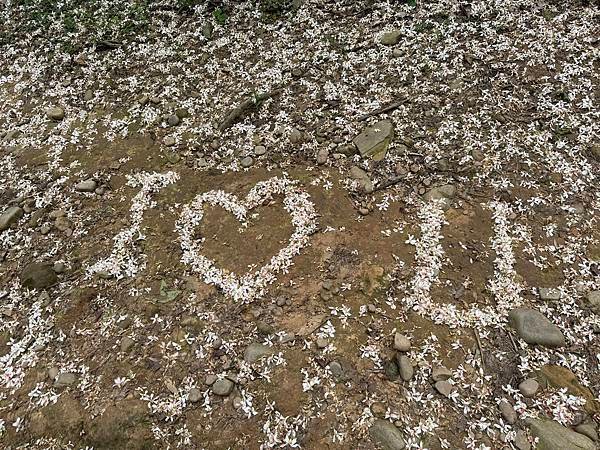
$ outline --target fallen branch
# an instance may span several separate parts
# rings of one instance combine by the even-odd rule
[[[240,105],[229,112],[225,117],[219,126],[219,131],[222,132],[244,118],[246,116],[258,109],[264,101],[277,95],[283,91],[283,88],[279,88],[267,93],[255,94],[243,101]]]
[[[369,118],[370,117],[390,112],[396,109],[405,103],[405,101],[403,100],[388,105],[359,117],[358,121],[363,121]]]

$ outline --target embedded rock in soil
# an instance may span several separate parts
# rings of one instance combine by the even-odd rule
[[[449,396],[452,391],[452,386],[448,381],[442,380],[441,381],[437,381],[434,385],[435,389],[442,395],[446,397],[450,397]]]
[[[43,289],[56,283],[58,279],[57,275],[53,268],[53,264],[47,263],[35,263],[35,262],[26,266],[21,273],[21,281],[24,286],[33,289]]]
[[[64,109],[60,107],[55,106],[47,109],[46,112],[47,117],[55,121],[60,121],[64,118],[65,114]]]
[[[201,400],[202,396],[202,392],[197,388],[191,388],[188,394],[188,400],[192,403],[196,403]]]
[[[269,347],[265,345],[257,343],[252,343],[245,349],[244,354],[244,359],[247,363],[251,364],[257,361],[263,357],[272,354],[273,350]]]
[[[97,183],[93,180],[85,180],[75,185],[75,190],[79,192],[90,192],[88,193],[94,192],[97,186]]]
[[[230,380],[226,378],[225,379],[217,380],[212,386],[212,390],[214,394],[221,396],[227,396],[233,391],[234,383]]]
[[[399,30],[392,30],[394,31],[387,32],[382,35],[381,40],[380,39],[381,44],[389,46],[395,45],[399,43],[401,36],[401,31]]]
[[[589,292],[586,298],[588,303],[590,307],[596,311],[600,311],[600,290],[597,290]]]
[[[518,417],[516,412],[512,405],[506,400],[502,400],[499,406],[501,414],[508,424],[514,424],[516,421]]]
[[[444,366],[440,366],[438,367],[433,368],[432,373],[432,379],[435,381],[445,381],[452,377],[452,372]]]
[[[535,450],[563,450],[567,449],[574,450],[594,450],[596,447],[593,441],[584,435],[571,430],[552,420],[534,419],[527,419],[527,423],[533,436],[540,438]]]
[[[524,397],[530,398],[535,395],[539,388],[539,383],[534,379],[530,378],[523,381],[519,384],[519,390]]]
[[[522,339],[529,344],[536,344],[548,347],[561,347],[565,346],[565,340],[562,332],[543,315],[539,311],[523,308],[519,308],[512,310],[509,314],[509,320],[511,325],[517,332]]]
[[[20,207],[15,206],[7,209],[0,217],[0,232],[8,229],[11,225],[15,223],[23,216],[24,212]]]
[[[370,426],[369,432],[371,439],[384,450],[401,450],[405,448],[405,442],[401,433],[400,430],[387,420],[379,419]]]
[[[358,150],[363,157],[367,157],[369,156],[376,161],[380,161],[384,159],[388,148],[394,136],[394,130],[392,122],[388,120],[381,120],[372,126],[364,129],[359,135],[355,137],[353,141]]]
[[[423,197],[425,201],[429,202],[435,200],[442,200],[442,207],[444,210],[449,208],[451,203],[451,199],[456,195],[456,187],[451,184],[447,184],[441,186],[435,187],[425,193]]]

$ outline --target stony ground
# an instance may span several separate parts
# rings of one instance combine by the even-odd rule
[[[4,0],[0,12],[0,440],[4,449],[119,449],[123,448],[258,449],[283,448],[328,449],[596,449],[600,416],[600,112],[598,108],[600,56],[600,9],[591,2],[488,0],[466,3],[439,1],[208,1]]]

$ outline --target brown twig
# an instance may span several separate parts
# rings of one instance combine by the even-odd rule
[[[359,117],[358,121],[363,121],[369,118],[370,117],[385,113],[387,113],[396,109],[405,103],[405,99],[401,101],[395,102],[376,110],[369,113],[367,113]]]
[[[219,126],[219,131],[222,132],[236,123],[252,112],[259,108],[262,102],[279,94],[283,91],[283,88],[279,88],[266,93],[256,94],[251,96],[245,100],[238,106],[229,112],[224,118]]]
[[[480,353],[481,360],[483,371],[484,369],[485,372],[486,368],[482,346],[479,335],[477,329],[474,328],[473,330],[477,343]]]

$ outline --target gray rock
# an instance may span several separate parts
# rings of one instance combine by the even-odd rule
[[[445,381],[452,377],[452,373],[450,370],[443,366],[439,366],[432,369],[432,377],[433,381],[437,382],[438,381]]]
[[[595,424],[591,423],[584,423],[586,424],[581,424],[575,427],[575,431],[588,437],[592,440],[597,442],[599,438],[598,435]]]
[[[15,223],[23,216],[24,212],[21,208],[17,206],[13,206],[8,208],[0,217],[0,232],[7,230],[11,225]]]
[[[245,156],[240,162],[241,166],[244,168],[248,168],[252,166],[254,161],[253,162],[253,158],[250,156]]]
[[[561,293],[558,289],[552,288],[539,288],[539,296],[541,300],[548,301],[557,301],[561,299]]]
[[[444,380],[439,380],[441,381],[437,381],[434,385],[435,389],[442,395],[446,397],[449,397],[453,389],[453,387],[449,382]]]
[[[353,141],[362,157],[372,157],[373,160],[379,161],[383,160],[386,154],[388,148],[394,136],[394,130],[392,122],[388,120],[381,120],[372,126],[364,129],[359,135],[355,137]]]
[[[76,378],[75,374],[71,373],[60,373],[56,379],[54,384],[58,387],[63,387],[71,385],[75,383],[76,379]]]
[[[401,432],[393,424],[386,420],[378,419],[371,426],[369,430],[369,434],[372,440],[384,450],[403,450],[406,445]]]
[[[57,367],[53,367],[48,370],[48,376],[51,380],[55,380],[59,372],[59,370]]]
[[[511,325],[517,332],[522,339],[529,344],[536,344],[548,347],[561,347],[565,346],[565,340],[562,332],[543,315],[539,311],[523,308],[519,308],[512,310],[509,314],[509,321]]]
[[[122,352],[126,352],[130,350],[133,346],[135,343],[135,341],[129,337],[126,336],[121,339],[120,345],[120,349]]]
[[[192,403],[196,403],[201,400],[202,396],[202,392],[199,389],[195,388],[191,388],[188,394],[188,400]]]
[[[55,121],[59,121],[63,120],[65,116],[65,112],[63,108],[56,106],[47,109],[46,112],[47,117]]]
[[[567,428],[552,420],[536,419],[527,419],[527,423],[533,436],[540,438],[535,450],[592,450],[596,449],[594,442],[588,437]]]
[[[450,183],[446,185],[438,186],[431,189],[425,193],[423,197],[425,201],[429,202],[433,200],[441,200],[443,209],[447,209],[450,207],[451,201],[456,195],[456,187]]]
[[[169,126],[175,126],[179,124],[180,122],[180,118],[175,114],[170,114],[167,119],[167,122]]]
[[[411,343],[410,345],[410,340],[405,336],[400,333],[396,332],[394,336],[394,349],[401,352],[408,352],[410,349]]]
[[[329,155],[329,152],[327,148],[322,148],[317,152],[316,159],[317,164],[322,165],[326,163],[328,159]]]
[[[60,262],[56,262],[53,266],[53,270],[58,274],[62,273],[65,271],[65,267],[64,263]]]
[[[290,132],[289,139],[292,144],[296,144],[302,141],[303,137],[302,132],[295,128]]]
[[[350,177],[356,180],[370,179],[369,178],[369,176],[366,171],[357,166],[352,166],[350,169]]]
[[[500,411],[503,417],[508,424],[514,424],[518,418],[516,412],[511,404],[506,400],[501,400],[499,407]]]
[[[526,433],[522,430],[518,430],[516,433],[514,442],[517,449],[522,450],[529,450],[531,449],[531,445],[527,437]]]
[[[267,150],[265,146],[259,145],[254,147],[254,154],[257,156],[261,156],[265,154],[266,154]]]
[[[332,361],[329,365],[329,369],[334,377],[337,379],[339,379],[343,377],[344,373],[342,365],[338,362],[336,361]]]
[[[97,186],[97,185],[96,181],[89,179],[88,180],[82,181],[75,185],[75,190],[79,192],[94,192]]]
[[[205,380],[205,384],[210,386],[210,385],[214,384],[217,380],[217,376],[213,374],[210,374],[206,376]]]
[[[403,355],[397,355],[397,361],[400,377],[405,381],[409,381],[413,378],[414,374],[414,370],[412,362],[407,356]]]
[[[263,357],[272,354],[273,352],[272,348],[262,344],[256,343],[252,343],[245,349],[244,354],[244,360],[250,364],[254,363]]]
[[[596,290],[588,293],[586,297],[588,303],[591,308],[597,311],[600,311],[600,290]]]
[[[213,24],[210,22],[206,22],[202,27],[202,34],[205,38],[209,40],[212,38],[214,29]]]
[[[170,136],[166,136],[163,140],[163,144],[168,147],[174,146],[176,144],[176,140],[174,137]]]
[[[319,349],[323,349],[327,347],[329,344],[329,339],[319,337],[321,338],[317,338],[316,342],[317,346]]]
[[[53,269],[53,264],[45,263],[35,263],[35,262],[26,266],[21,273],[21,281],[24,286],[33,289],[44,289],[56,283],[58,279],[56,272]]]
[[[234,383],[230,380],[226,378],[218,380],[213,384],[211,388],[213,393],[220,396],[227,396],[233,391]]]
[[[387,32],[383,34],[380,40],[381,44],[388,46],[390,46],[398,44],[400,40],[401,36],[401,31],[399,30],[392,30],[394,31]]]
[[[539,384],[536,380],[532,378],[528,378],[519,384],[519,390],[524,397],[530,398],[534,396],[537,392],[539,388]]]

